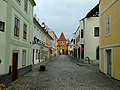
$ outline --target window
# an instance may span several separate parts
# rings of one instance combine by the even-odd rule
[[[61,40],[61,44],[60,42],[61,46],[64,46],[64,43],[66,42],[62,41]]]
[[[95,27],[94,30],[94,35],[95,37],[99,37],[99,27]]]
[[[81,38],[83,38],[83,29],[81,29]]]
[[[26,51],[24,49],[22,52],[22,66],[25,66],[26,64]]]
[[[0,21],[0,31],[4,32],[4,22]]]
[[[73,44],[75,44],[75,38],[73,41]]]
[[[27,37],[27,26],[24,22],[23,27],[23,39],[25,39],[26,41]]]
[[[39,49],[38,58],[40,61],[40,51]]]
[[[15,16],[15,21],[14,32],[14,36],[15,36],[19,37],[19,33],[20,25],[20,20],[16,17]]]
[[[110,23],[111,25],[110,20],[110,15],[106,17],[106,33],[105,31],[106,35],[110,35],[111,31],[110,30]]]
[[[38,59],[38,49],[36,49],[36,59]]]
[[[28,9],[28,0],[24,0],[24,9],[27,13]]]
[[[52,40],[50,40],[50,46],[52,46]]]
[[[64,41],[61,41],[61,45],[64,45]]]

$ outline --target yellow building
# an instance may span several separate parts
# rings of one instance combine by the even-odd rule
[[[51,58],[50,57],[51,51],[52,42],[53,38],[47,33],[49,32],[46,32],[46,49],[47,59]]]
[[[102,72],[116,79],[120,80],[120,55],[119,57],[120,53],[120,0],[100,0],[100,32],[101,30],[100,37],[100,55],[101,53],[100,58],[100,68],[101,72]]]
[[[48,31],[48,33],[53,39],[51,43],[52,44],[51,47],[50,51],[51,57],[58,55],[57,54],[57,37],[54,31],[50,30],[52,31]]]

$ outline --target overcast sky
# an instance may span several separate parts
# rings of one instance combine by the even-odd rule
[[[34,14],[36,14],[39,19],[39,21],[40,23],[45,22],[48,27],[55,32],[58,38],[59,38],[59,37],[62,31],[63,32],[64,32],[66,38],[72,39],[72,35],[76,30],[79,24],[79,20],[85,17],[88,12],[95,6],[96,6],[97,3],[98,5],[99,0],[35,0],[36,4],[36,6],[34,8]]]

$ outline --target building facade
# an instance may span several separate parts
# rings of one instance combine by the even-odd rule
[[[45,48],[46,46],[45,51],[46,54],[43,56],[45,56],[45,60],[49,59],[51,57],[52,49],[53,48],[52,45],[54,39],[50,36],[49,31],[50,29],[43,21],[41,25],[42,27],[46,33],[45,39],[46,37]]]
[[[116,79],[120,80],[120,61],[119,57],[120,49],[120,37],[119,39],[120,33],[119,31],[120,27],[120,21],[119,19],[120,15],[119,11],[120,5],[120,1],[118,0],[112,0],[108,1],[104,0],[100,0],[100,32],[101,30],[100,39],[100,68],[101,72],[102,72]]]
[[[35,5],[35,4],[34,0],[0,0],[1,4],[0,2],[1,11],[3,11],[3,12],[0,16],[0,22],[3,23],[2,26],[0,25],[1,30],[0,31],[0,37],[3,38],[1,43],[0,41],[1,48],[0,46],[0,50],[4,52],[0,52],[1,53],[2,53],[0,57],[1,61],[0,66],[0,83],[8,83],[15,80],[26,73],[32,69],[32,53],[31,47],[32,49],[32,42],[31,44],[32,38],[33,20],[33,8]],[[4,26],[4,31],[3,29]],[[4,11],[3,9],[4,7]]]
[[[86,16],[84,17],[86,18],[84,18],[79,21],[79,25],[76,31],[73,35],[73,39],[74,53],[74,57],[79,58],[81,59],[79,60],[83,60],[87,57],[89,57],[90,60],[99,60],[99,4],[98,4],[89,12],[88,12]]]
[[[66,54],[67,56],[68,52],[68,44],[66,39],[63,33],[64,32],[62,32],[58,40],[57,41],[57,51],[58,55]]]
[[[44,29],[43,29],[39,23],[39,22],[35,17],[33,18],[34,26],[33,32],[32,45],[33,59],[33,64],[35,64],[39,63],[44,60],[44,56],[46,55],[45,51],[46,45],[45,47],[46,39],[46,33]]]
[[[91,61],[92,60],[99,60],[99,4],[97,4],[86,16],[84,20],[83,18],[81,22],[83,23],[82,27],[83,25],[83,31],[84,32],[80,31],[82,35],[83,32],[83,38],[84,52],[84,58],[89,57]]]
[[[0,14],[0,36],[1,40],[0,45],[0,52],[1,50],[0,55],[0,74],[4,74],[5,72],[5,56],[6,50],[5,52],[6,44],[6,31],[7,25],[6,27],[7,19],[7,0],[6,2],[2,0],[0,0],[1,4],[0,2],[0,11],[4,11]]]
[[[46,59],[49,59],[51,57],[52,49],[51,50],[52,46],[52,42],[54,39],[49,35],[48,31],[46,31],[47,35],[46,33],[46,52],[47,56]]]
[[[73,40],[72,38],[68,45],[68,55],[72,56],[73,58],[73,47],[74,49],[73,44]]]
[[[48,31],[49,34],[53,39],[51,43],[52,44],[51,47],[50,51],[51,57],[53,56],[57,56],[57,37],[54,31]]]

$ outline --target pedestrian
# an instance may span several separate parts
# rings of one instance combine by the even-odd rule
[[[6,90],[6,85],[4,84],[0,84],[0,90]]]
[[[85,59],[88,63],[89,65],[90,63],[90,58],[87,56]]]

